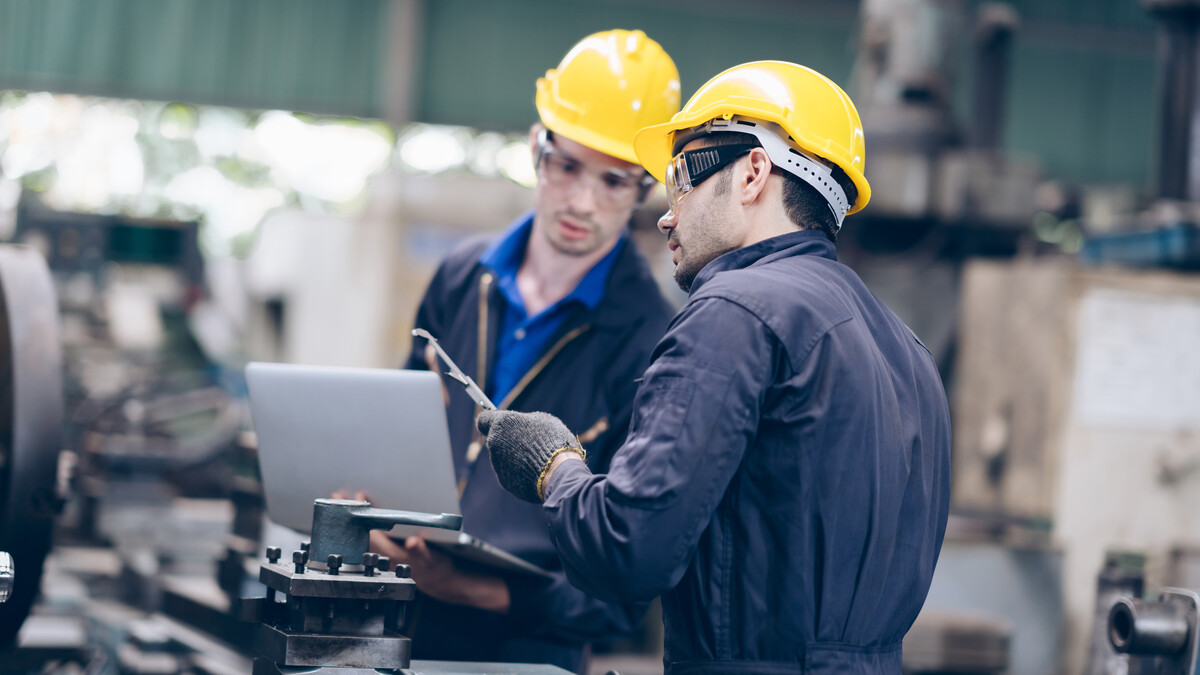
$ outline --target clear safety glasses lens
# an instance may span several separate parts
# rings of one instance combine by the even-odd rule
[[[699,184],[745,154],[760,146],[756,144],[733,144],[729,145],[714,146],[678,153],[668,164],[666,174],[666,185],[669,204],[672,209],[684,195],[696,188]]]
[[[594,183],[594,194],[600,207],[613,209],[627,208],[637,203],[654,183],[653,177],[643,171],[635,173],[589,168],[581,161],[555,149],[549,134],[544,129],[538,136],[537,166],[540,178],[559,188],[571,188],[586,180]]]
[[[681,153],[670,161],[667,168],[665,185],[666,187],[669,205],[673,207],[683,195],[693,189],[683,153]]]

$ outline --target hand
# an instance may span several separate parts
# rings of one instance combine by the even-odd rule
[[[493,467],[501,485],[515,497],[531,503],[540,504],[543,500],[542,483],[547,470],[556,456],[568,451],[584,457],[584,452],[574,434],[555,416],[542,412],[525,413],[493,410],[481,412],[476,421],[479,431],[485,435]]]
[[[421,592],[442,602],[469,606],[505,614],[511,604],[507,585],[502,579],[461,571],[450,557],[431,549],[420,535],[408,537],[401,545],[390,538],[383,530],[372,530],[370,534],[370,551],[388,556],[394,564],[406,564],[410,566],[412,578]]]

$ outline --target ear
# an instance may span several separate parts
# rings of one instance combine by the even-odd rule
[[[739,162],[739,168],[735,174],[735,182],[734,186],[738,191],[742,206],[748,206],[761,199],[767,188],[773,165],[766,152],[763,148],[755,148],[748,155],[746,161]]]
[[[529,139],[531,155],[533,161],[536,166],[538,159],[538,148],[537,139],[539,134],[545,127],[539,122],[535,122],[531,127],[529,133]]]

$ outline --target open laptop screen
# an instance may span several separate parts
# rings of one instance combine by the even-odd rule
[[[275,522],[302,532],[310,532],[314,500],[338,491],[351,494],[364,490],[377,507],[431,513],[460,513],[455,486],[441,383],[435,372],[327,367],[252,362],[246,368],[254,428],[258,438],[258,454],[268,515]]]

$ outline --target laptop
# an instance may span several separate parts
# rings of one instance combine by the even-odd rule
[[[252,418],[258,441],[258,454],[267,512],[272,521],[307,534],[311,531],[314,500],[338,493],[366,492],[375,507],[429,513],[461,513],[455,479],[440,376],[424,371],[307,366],[271,363],[249,363],[246,368]],[[441,529],[397,526],[389,534],[399,539],[419,532],[432,547],[492,569],[546,576],[549,572],[467,533]]]

